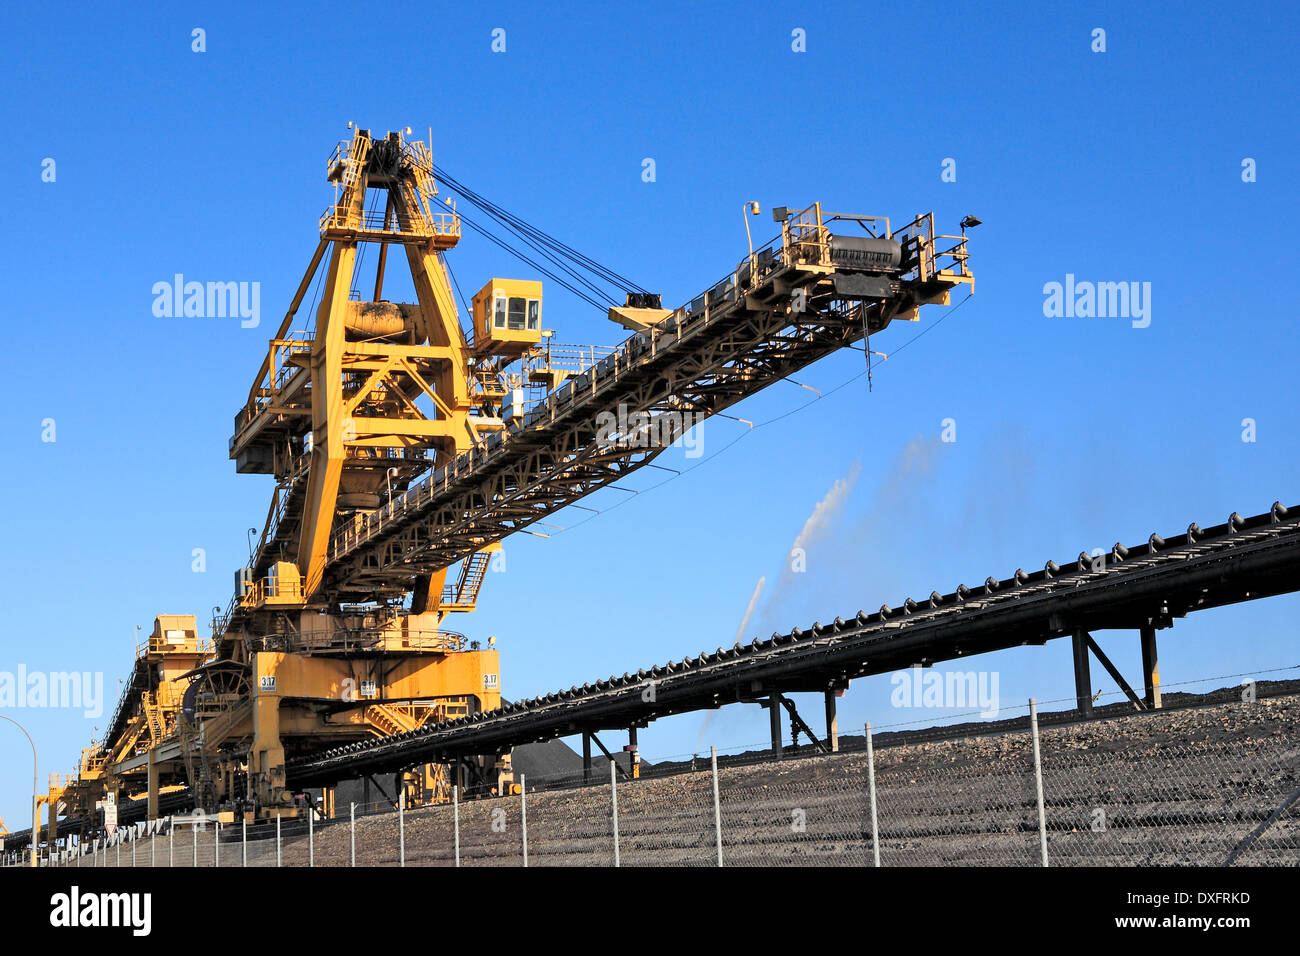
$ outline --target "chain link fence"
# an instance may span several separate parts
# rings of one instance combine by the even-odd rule
[[[1300,794],[1300,739],[1256,739],[1228,754],[1216,745],[1201,743],[1164,746],[1155,754],[1134,755],[1064,749],[1047,763],[1044,782],[1053,865],[1203,865],[1236,864],[1295,865],[1300,862],[1300,814],[1293,803]],[[1044,746],[1050,751],[1051,731],[1044,733]]]
[[[782,759],[755,760],[753,754],[698,757],[633,775],[625,762],[599,762],[591,772],[520,781],[522,794],[411,809],[386,803],[343,806],[334,820],[297,818],[253,826],[179,817],[119,830],[114,838],[54,852],[50,866],[592,866],[1151,865],[1300,865],[1300,699],[1292,697],[1197,712],[1205,740],[1168,732],[1132,734],[1121,719],[1039,728],[1029,712],[1013,716],[1002,733],[890,747],[870,730],[846,752],[810,756],[808,746]]]

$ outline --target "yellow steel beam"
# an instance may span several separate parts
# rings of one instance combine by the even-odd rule
[[[341,383],[345,329],[343,318],[347,306],[357,250],[355,244],[337,243],[333,254],[328,281],[316,321],[316,335],[312,352],[312,395],[313,439],[307,494],[297,562],[304,578],[304,592],[309,597],[317,591],[322,580],[344,458],[344,413]]]
[[[329,244],[329,240],[322,238],[319,242],[312,259],[274,338],[282,340],[287,333],[324,255],[326,249]],[[270,369],[270,355],[263,361],[255,378],[249,397],[250,402],[257,398],[264,377]]]

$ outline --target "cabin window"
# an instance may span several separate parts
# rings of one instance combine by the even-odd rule
[[[527,304],[528,308],[527,313],[527,331],[540,331],[540,300],[536,299],[529,299]]]
[[[508,320],[507,327],[511,330],[525,330],[525,318],[526,300],[522,297],[512,297],[509,299],[508,314]]]

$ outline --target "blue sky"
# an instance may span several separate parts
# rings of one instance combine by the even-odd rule
[[[756,431],[679,479],[635,497],[608,490],[583,503],[607,513],[566,512],[553,520],[570,531],[507,541],[507,572],[488,576],[480,611],[453,624],[475,637],[498,635],[506,695],[527,696],[731,644],[758,578],[776,582],[791,544],[836,481],[857,475],[808,553],[808,571],[761,600],[746,637],[836,617],[1129,541],[1300,501],[1291,225],[1296,221],[1295,9],[1279,3],[1225,16],[1218,5],[1043,4],[1026,11],[878,4],[686,4],[612,9],[428,4],[378,15],[339,4],[226,4],[144,10],[10,6],[0,16],[8,138],[3,367],[10,397],[0,408],[10,461],[0,473],[9,545],[0,556],[9,602],[0,669],[104,671],[109,711],[141,628],[159,613],[209,613],[228,600],[249,527],[263,523],[271,480],[237,475],[225,452],[233,417],[316,243],[316,218],[333,197],[324,162],[350,120],[375,130],[432,127],[435,161],[479,191],[677,304],[701,292],[746,253],[741,203],[761,201],[755,241],[771,237],[770,205],[809,205],[904,220],[929,209],[948,230],[967,212],[984,219],[971,241],[976,297],[882,366],[870,395],[861,380]],[[1169,683],[1298,664],[1294,596],[1195,616],[1162,633],[1162,677]],[[180,272],[193,279],[261,282],[262,326],[245,330],[236,319],[155,319],[150,288]],[[1082,280],[1151,282],[1151,323],[1043,316],[1043,286],[1070,273]],[[764,741],[766,715],[751,707],[665,720],[640,734],[647,758]],[[1067,642],[988,657],[1005,702],[1066,697],[1072,690]],[[43,774],[70,769],[98,722],[68,711],[10,711],[36,734]],[[614,344],[624,335],[591,307],[547,284],[546,315],[560,342]],[[858,681],[841,703],[841,727],[939,718],[890,707],[887,676]],[[26,816],[26,743],[0,730],[0,814],[15,828]],[[535,277],[471,233],[450,260],[466,293],[494,275]],[[805,404],[813,393],[782,384],[732,410],[759,423]],[[825,392],[859,374],[862,354],[833,356],[797,378]],[[930,307],[917,326],[896,324],[872,344],[889,353],[946,315]],[[1139,678],[1136,635],[1098,635],[1132,680]],[[703,426],[706,457],[747,427],[721,418]],[[647,469],[625,483],[644,490],[665,476]],[[658,462],[679,469],[696,463],[673,449]],[[506,29],[506,53],[491,53],[491,30]],[[957,442],[938,441],[944,418],[956,420]],[[206,549],[207,573],[191,571],[192,549]],[[191,52],[193,28],[206,30],[206,53]],[[941,182],[943,159],[956,160],[957,181]],[[1256,420],[1257,441],[1242,442],[1242,419]],[[1106,30],[1106,52],[1091,52],[1093,29]],[[1256,160],[1257,182],[1242,182],[1243,159]],[[806,53],[790,49],[795,28],[806,30]],[[656,182],[640,178],[645,157],[656,160]],[[55,159],[56,181],[42,182],[43,159]],[[40,440],[49,417],[58,440]]]

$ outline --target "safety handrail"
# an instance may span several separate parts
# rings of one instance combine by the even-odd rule
[[[411,220],[404,229],[396,218],[390,218],[385,210],[367,210],[359,212],[350,204],[339,203],[327,207],[319,219],[319,227],[322,234],[330,229],[359,229],[396,235],[430,236],[437,235],[460,237],[461,233],[460,218],[456,212],[427,213],[422,210],[418,220]]]
[[[334,631],[320,634],[298,633],[288,636],[286,643],[290,648],[302,650],[316,650],[330,648],[353,648],[382,646],[392,648],[395,644],[405,649],[422,650],[442,650],[450,652],[462,650],[466,643],[465,636],[459,632],[437,629],[414,629],[407,631],[387,632],[379,628],[366,628]]]
[[[304,589],[301,580],[293,581],[285,581],[274,575],[268,575],[256,581],[245,595],[241,603],[244,607],[254,607],[261,604],[269,598],[284,598],[299,599],[304,596]]]

